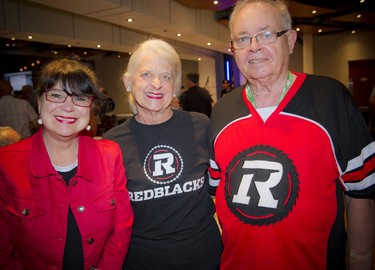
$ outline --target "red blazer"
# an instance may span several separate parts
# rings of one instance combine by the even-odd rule
[[[133,216],[126,185],[126,179],[121,152],[118,145],[111,141],[105,140],[95,140],[88,136],[80,136],[78,140],[79,145],[77,174],[71,179],[68,187],[52,165],[45,147],[41,130],[31,137],[10,146],[0,147],[0,269],[39,269],[62,269],[62,265],[67,227],[68,209],[70,205],[81,233],[84,257],[84,269],[121,269],[129,246]]]

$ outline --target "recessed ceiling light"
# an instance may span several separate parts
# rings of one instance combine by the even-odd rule
[[[209,42],[207,42],[207,46],[211,46],[211,43]]]
[[[320,29],[319,28],[318,33],[320,33],[324,30]]]
[[[317,12],[317,10],[313,10],[312,13],[312,14],[316,14]]]
[[[355,34],[356,32],[357,31],[353,30],[352,29],[351,34]]]
[[[181,33],[177,33],[177,36],[180,37],[183,35]]]
[[[101,48],[101,45],[99,44],[95,47],[100,48]]]
[[[301,30],[298,26],[296,29],[297,33],[298,32]]]
[[[364,0],[360,0],[360,3],[364,3],[366,1]]]
[[[355,17],[360,18],[363,16],[360,14],[359,14]]]
[[[201,61],[201,58],[199,56],[198,61]]]
[[[128,18],[127,21],[129,22],[133,22],[133,19],[132,18]]]
[[[216,5],[220,2],[217,1],[213,1],[213,4]]]
[[[30,35],[26,37],[30,40],[34,38],[32,37],[34,36]]]

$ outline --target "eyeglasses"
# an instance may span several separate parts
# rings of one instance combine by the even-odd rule
[[[67,100],[68,96],[72,97],[72,101],[74,105],[81,107],[91,107],[93,100],[93,96],[89,96],[85,95],[79,96],[71,94],[65,91],[66,90],[57,89],[51,88],[53,89],[47,89],[46,92],[46,100],[55,103],[63,103]]]
[[[150,83],[157,77],[158,77],[160,81],[166,83],[170,83],[172,81],[172,77],[171,75],[167,73],[163,73],[158,75],[156,75],[150,72],[144,72],[139,75],[142,79],[148,83]]]
[[[284,34],[290,30],[285,30],[278,32],[277,33],[268,31],[260,33],[256,36],[252,37],[248,35],[241,36],[234,39],[231,42],[232,49],[241,49],[245,48],[251,44],[253,38],[255,38],[258,44],[260,45],[264,45],[271,44],[276,42],[278,37],[282,36]]]

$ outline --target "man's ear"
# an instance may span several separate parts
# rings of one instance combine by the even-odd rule
[[[297,39],[297,32],[294,30],[289,30],[288,34],[287,35],[289,51],[289,54],[292,54],[294,49],[295,43]]]

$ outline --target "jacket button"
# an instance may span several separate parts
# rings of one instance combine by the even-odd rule
[[[73,180],[72,185],[72,186],[76,186],[77,184],[77,180]]]
[[[90,268],[90,270],[95,270],[96,269],[95,265],[91,265]]]
[[[89,238],[88,240],[88,244],[93,244],[94,242],[94,238]]]
[[[115,199],[112,199],[110,203],[113,207],[116,203]]]
[[[22,215],[27,216],[28,216],[30,212],[29,209],[25,208],[24,210],[23,208]]]
[[[85,207],[81,205],[77,207],[77,211],[82,213],[83,212],[85,211]]]

